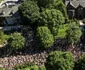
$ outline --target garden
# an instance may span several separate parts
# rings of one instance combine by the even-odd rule
[[[84,45],[85,47],[84,40],[82,43],[82,41],[84,38],[84,32],[82,32],[81,28],[78,22],[78,20],[74,19],[69,19],[66,10],[66,8],[62,0],[26,0],[18,7],[19,11],[20,17],[22,21],[22,26],[23,26],[18,32],[17,28],[15,31],[10,31],[6,32],[2,30],[0,30],[0,45],[5,45],[2,47],[0,47],[0,70],[85,70],[85,60]]]

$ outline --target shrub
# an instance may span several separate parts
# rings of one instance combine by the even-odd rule
[[[3,30],[0,30],[0,44],[3,44],[4,40],[4,34]]]
[[[56,9],[61,11],[66,19],[67,17],[68,19],[66,8],[64,2],[63,4],[63,0],[38,0],[38,4],[42,11],[42,7],[43,8]]]
[[[39,70],[38,66],[32,63],[24,63],[24,64],[16,66],[14,69],[15,70]]]
[[[76,24],[76,22],[71,22],[71,24],[69,24],[69,27],[66,32],[66,36],[68,44],[71,44],[72,46],[80,41],[80,38],[82,34],[81,30],[79,26],[79,25]]]
[[[4,68],[0,68],[0,70],[8,70],[10,69]]]
[[[55,37],[57,35],[59,26],[63,24],[65,22],[65,18],[64,18],[62,13],[58,10],[54,9],[46,9],[45,11],[41,13],[41,22],[39,22],[47,26],[50,30]]]
[[[53,36],[48,28],[49,27],[42,26],[40,27],[38,27],[36,33],[36,38],[38,46],[43,49],[43,48],[47,48],[52,46],[54,42]]]
[[[85,55],[83,55],[78,61],[76,64],[76,66],[75,70],[85,70]]]
[[[47,70],[73,70],[74,65],[74,61],[71,53],[69,52],[63,52],[59,51],[55,51],[53,52],[52,52],[48,55],[46,64],[45,65]]]
[[[20,7],[19,7],[19,13],[20,13],[20,15],[24,23],[28,23],[28,24],[26,24],[26,25],[31,25],[31,26],[34,26],[36,22],[38,21],[39,15],[41,14],[39,13],[39,7],[37,6],[36,2],[32,0],[26,0],[20,5]],[[25,24],[24,25],[25,25]]]
[[[39,70],[46,70],[45,66],[43,65],[44,66],[40,66]]]
[[[25,39],[21,34],[17,33],[12,33],[14,34],[11,34],[10,38],[8,40],[8,45],[13,48],[16,49],[22,49],[23,48],[25,43]]]
[[[0,39],[3,39],[4,32],[1,30],[0,31]]]

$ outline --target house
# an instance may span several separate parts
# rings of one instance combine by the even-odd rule
[[[13,25],[13,24],[17,25],[17,23],[20,23],[20,17],[18,12],[18,8],[19,6],[22,2],[22,0],[5,0],[1,2],[0,5],[0,25]]]
[[[70,19],[74,18],[78,19],[82,19],[85,18],[85,0],[64,0],[67,10],[68,14]]]
[[[25,0],[2,0],[0,3],[0,8],[6,7],[13,6],[20,3],[24,1]]]

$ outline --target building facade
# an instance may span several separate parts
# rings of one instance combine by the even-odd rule
[[[66,0],[64,1],[66,6],[69,17],[69,18],[73,19],[72,18],[82,19],[85,18],[85,0]]]
[[[22,0],[5,0],[1,2],[0,5],[0,25],[11,25],[15,24],[15,25],[19,23],[20,23],[20,17],[18,12],[18,8],[19,6],[22,2]]]

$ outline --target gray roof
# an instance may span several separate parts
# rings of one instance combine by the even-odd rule
[[[5,7],[7,8],[1,8],[0,11],[0,17],[7,17],[11,16],[17,12],[18,10],[19,4],[18,4],[10,8]]]
[[[65,2],[67,7],[68,3],[69,4],[73,6],[75,8],[77,8],[79,6],[85,7],[85,0],[75,0],[71,1],[67,1]]]

